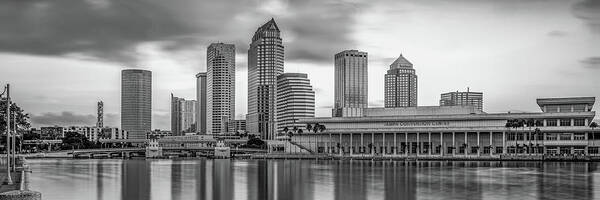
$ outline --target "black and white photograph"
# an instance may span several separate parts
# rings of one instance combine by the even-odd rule
[[[0,0],[0,200],[466,200],[600,200],[600,101],[600,0]]]

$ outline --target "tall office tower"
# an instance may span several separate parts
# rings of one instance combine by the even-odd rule
[[[276,108],[277,76],[283,73],[284,49],[280,35],[280,31],[273,18],[265,24],[259,27],[252,38],[252,42],[248,51],[248,102],[247,129],[250,134],[259,134],[264,139],[273,139],[276,132]]]
[[[204,134],[206,134],[206,126],[207,128],[206,121],[206,107],[207,83],[206,76],[207,76],[206,72],[201,72],[196,75],[197,81],[197,89],[196,94],[197,98],[196,121],[196,127],[197,133]]]
[[[207,52],[207,73],[206,77],[207,89],[206,101],[207,105],[207,117],[206,115],[207,134],[223,134],[233,132],[235,112],[235,47],[233,44],[213,43],[209,45]]]
[[[171,129],[172,135],[176,136],[183,135],[186,133],[196,132],[195,121],[196,123],[196,108],[197,102],[194,100],[186,100],[183,98],[175,97],[171,93]]]
[[[291,131],[296,127],[299,130],[306,126],[305,124],[296,122],[302,118],[311,118],[315,116],[315,93],[306,74],[300,73],[285,73],[278,76],[277,83],[278,90],[277,91],[277,123],[278,131],[281,132],[286,128]]]
[[[385,102],[384,104],[386,108],[399,107],[417,107],[417,76],[413,68],[413,64],[411,63],[405,58],[401,54],[390,66],[390,68],[385,76],[385,87],[384,98]]]
[[[103,125],[103,103],[104,102],[100,101],[97,104],[97,122],[96,127],[101,128],[105,127]]]
[[[467,89],[467,92],[460,92],[458,91],[454,92],[450,92],[441,94],[440,105],[441,106],[446,106],[467,105],[471,105],[477,108],[478,110],[483,111],[483,93],[481,92],[472,92]]]
[[[367,52],[363,52],[356,50],[346,50],[339,53],[335,54],[334,60],[335,64],[335,86],[334,107],[332,110],[332,117],[361,117],[363,114],[363,109],[368,107],[368,56]]]
[[[129,133],[128,138],[131,139],[146,139],[146,133],[151,131],[152,99],[152,71],[136,69],[128,69],[122,70],[121,107],[121,128]]]

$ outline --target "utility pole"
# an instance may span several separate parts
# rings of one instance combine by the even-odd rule
[[[7,166],[6,169],[7,173],[7,177],[5,181],[2,183],[5,185],[12,185],[13,183],[11,176],[11,170],[10,149],[10,105],[11,105],[9,89],[9,85],[8,83],[5,87],[6,99],[6,120],[7,124],[6,129],[6,162]]]

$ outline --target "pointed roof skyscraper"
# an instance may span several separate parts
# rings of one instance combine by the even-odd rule
[[[259,38],[264,37],[263,33],[264,34],[268,32],[275,32],[279,33],[280,31],[280,30],[273,17],[268,22],[259,27],[256,31],[253,37],[253,41],[254,41]]]
[[[399,68],[413,68],[413,64],[404,57],[403,56],[401,53],[400,56],[390,65],[390,69]]]

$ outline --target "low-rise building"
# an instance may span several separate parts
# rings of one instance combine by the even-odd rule
[[[293,141],[318,153],[341,154],[366,154],[416,156],[423,155],[450,156],[498,156],[502,154],[591,155],[600,156],[600,130],[588,127],[596,115],[592,108],[596,97],[577,97],[575,98],[548,98],[536,99],[542,112],[514,113],[485,113],[473,106],[435,106],[400,108],[373,108],[364,110],[364,117],[322,117],[301,119],[300,122],[313,126],[317,124],[324,127],[315,133],[310,131],[292,137]]]

